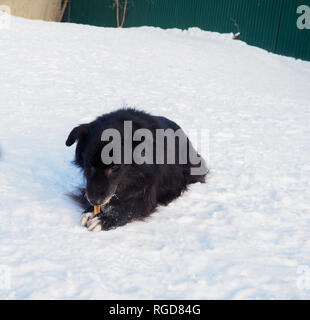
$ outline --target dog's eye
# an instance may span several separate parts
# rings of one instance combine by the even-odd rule
[[[86,169],[87,174],[91,176],[93,176],[96,172],[96,171],[95,167],[91,166],[87,166]]]
[[[108,176],[114,173],[117,173],[119,171],[120,167],[119,165],[115,165],[111,166],[107,171],[107,174]]]
[[[111,168],[112,172],[115,172],[119,171],[120,167],[119,165],[113,165]]]

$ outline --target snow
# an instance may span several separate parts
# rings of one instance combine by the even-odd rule
[[[175,29],[167,30],[148,27],[116,29],[28,20],[12,17],[10,29],[0,29],[0,149],[0,267],[0,298],[9,299],[252,299],[301,299],[310,297],[310,287],[303,279],[310,281],[310,145],[310,63],[276,55],[231,39],[232,35],[207,32],[194,28],[184,31]],[[66,138],[72,127],[123,106],[131,106],[173,119],[188,131],[197,128],[210,130],[209,166],[211,171],[206,184],[193,185],[187,193],[167,207],[162,207],[145,222],[136,222],[109,232],[91,233],[79,225],[80,209],[65,196],[83,181],[80,173],[71,163],[75,149],[64,147]],[[3,287],[4,277],[9,277],[9,285]]]

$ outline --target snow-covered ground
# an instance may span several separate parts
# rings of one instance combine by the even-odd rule
[[[55,298],[66,299],[184,298],[201,299],[235,299],[310,298],[310,63],[276,55],[231,39],[231,35],[224,35],[193,29],[187,31],[152,28],[110,29],[70,24],[51,23],[12,18],[10,30],[0,29],[0,285],[0,298],[17,299]],[[210,133],[210,174],[206,185],[193,185],[188,192],[167,207],[162,207],[146,222],[136,222],[109,232],[91,233],[79,225],[80,211],[65,195],[82,182],[81,173],[69,162],[73,159],[74,149],[65,147],[65,140],[72,127],[125,105],[172,118],[186,129],[208,129]]]

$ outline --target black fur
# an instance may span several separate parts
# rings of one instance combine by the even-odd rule
[[[121,226],[131,221],[145,218],[155,211],[157,205],[166,205],[181,195],[186,189],[188,184],[199,182],[205,182],[205,175],[190,175],[190,169],[195,165],[189,164],[136,164],[104,165],[101,159],[101,151],[106,142],[101,142],[101,135],[104,129],[113,128],[119,130],[123,140],[123,128],[125,120],[131,120],[133,125],[133,132],[140,128],[146,128],[152,131],[154,138],[156,129],[165,129],[169,128],[176,130],[180,128],[177,124],[166,118],[153,116],[134,109],[121,109],[114,112],[100,116],[91,123],[80,125],[72,130],[67,139],[66,145],[70,146],[77,141],[74,163],[82,169],[86,179],[86,186],[74,197],[83,208],[84,212],[93,211],[93,205],[102,203],[112,195],[114,195],[110,200],[101,210],[99,216],[103,230],[107,230]],[[178,146],[176,142],[176,158],[178,158]]]

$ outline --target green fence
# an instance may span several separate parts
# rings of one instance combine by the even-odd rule
[[[165,28],[175,28],[186,29],[190,27],[198,27],[205,30],[221,32],[222,33],[237,32],[236,23],[241,31],[240,39],[250,44],[264,48],[269,51],[310,61],[310,29],[297,29],[297,18],[301,15],[296,12],[299,5],[306,5],[310,7],[310,0],[129,0],[129,5],[126,16],[125,27],[140,26],[153,26]],[[116,26],[115,0],[71,0],[71,5],[65,17],[69,14],[71,22],[110,27]]]

